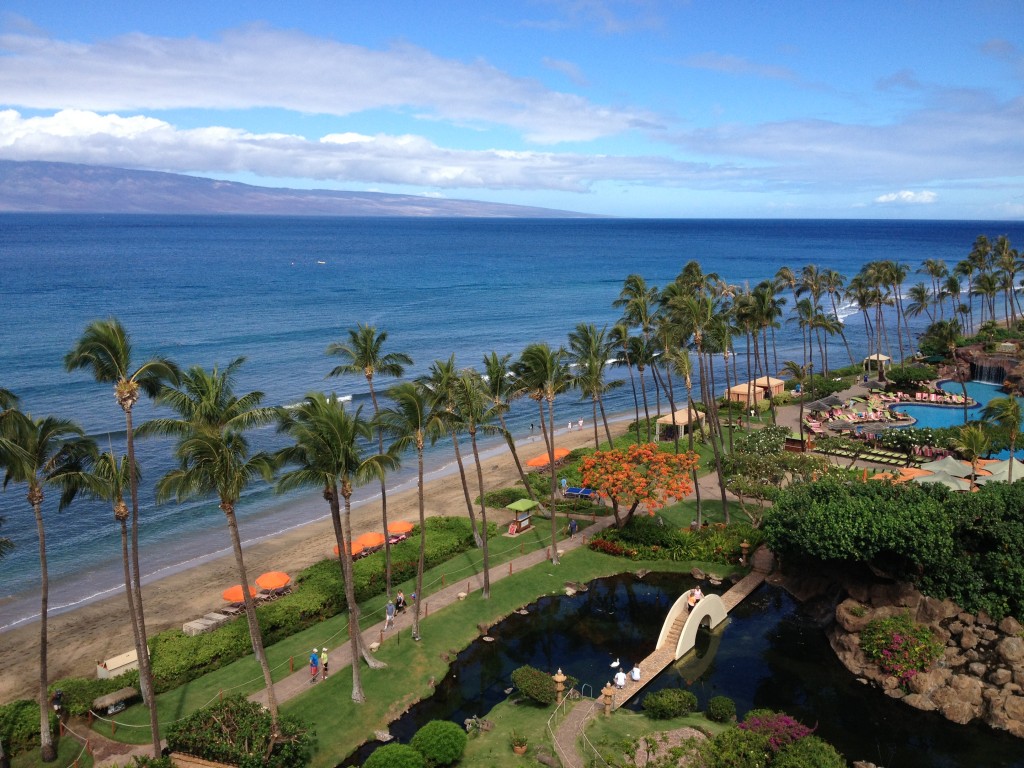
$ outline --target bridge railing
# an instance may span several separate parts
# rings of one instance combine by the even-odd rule
[[[675,602],[669,612],[664,623],[656,645],[656,649],[662,648],[674,623],[679,616],[685,614],[688,610],[688,599],[692,591],[687,589]]]

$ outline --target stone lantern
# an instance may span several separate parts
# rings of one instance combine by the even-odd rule
[[[558,668],[557,672],[552,676],[555,683],[556,695],[556,704],[561,704],[565,688],[564,684],[568,677],[562,672],[561,668]]]
[[[612,709],[613,700],[615,689],[610,682],[607,682],[605,686],[601,691],[603,696],[604,712],[605,716],[610,716]]]

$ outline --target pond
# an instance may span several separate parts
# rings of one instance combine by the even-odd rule
[[[724,630],[699,635],[697,651],[663,672],[644,691],[676,686],[693,691],[702,708],[713,695],[733,697],[741,714],[754,707],[769,707],[793,714],[851,759],[869,760],[887,768],[1024,768],[1024,742],[982,726],[958,726],[935,714],[916,711],[855,680],[835,659],[822,630],[803,614],[800,606],[782,589],[764,585],[733,611]],[[648,574],[643,580],[623,574],[593,582],[586,593],[545,597],[527,607],[526,615],[514,614],[491,629],[495,642],[476,641],[460,653],[431,698],[419,703],[389,728],[396,739],[407,743],[418,728],[434,718],[460,722],[473,715],[483,715],[506,697],[512,671],[525,663],[551,672],[560,667],[596,692],[610,679],[615,658],[625,666],[652,651],[664,617],[676,596],[693,585],[691,577],[678,574]],[[379,744],[374,742],[355,752],[341,766],[359,766]],[[640,710],[639,700],[628,706]]]

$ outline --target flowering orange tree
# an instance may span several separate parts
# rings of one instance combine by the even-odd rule
[[[654,443],[629,445],[626,449],[599,451],[584,458],[581,463],[582,481],[585,487],[594,489],[599,497],[611,499],[617,526],[622,527],[632,516],[642,503],[650,515],[671,500],[679,500],[693,491],[691,473],[697,466],[699,456],[694,451],[677,454],[663,451]],[[620,505],[629,507],[625,517],[620,519]]]

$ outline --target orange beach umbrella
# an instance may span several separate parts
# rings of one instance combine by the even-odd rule
[[[241,585],[236,585],[227,589],[222,592],[222,598],[226,601],[232,603],[239,603],[244,601],[243,589]],[[257,591],[256,588],[250,585],[248,588],[250,596],[254,597]]]
[[[350,544],[350,551],[353,556],[360,554],[365,548],[362,544],[358,544],[354,542]],[[333,548],[334,555],[339,555],[339,549],[336,544]]]
[[[406,521],[396,521],[388,523],[387,529],[389,533],[398,534],[408,533],[412,531],[414,527],[413,523]]]
[[[550,461],[550,456],[546,453],[528,460],[527,465],[531,467],[544,467],[549,465]],[[554,458],[556,462],[559,461],[569,455],[570,451],[565,448],[554,448]]]
[[[384,544],[386,538],[384,534],[377,532],[368,532],[363,534],[362,534],[354,539],[354,545],[360,545],[365,548],[372,548]]]
[[[264,590],[272,591],[285,587],[290,581],[290,577],[287,573],[276,571],[272,571],[261,574],[255,581],[256,585]]]

